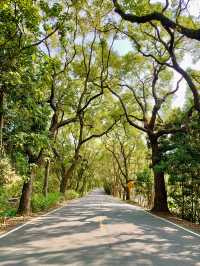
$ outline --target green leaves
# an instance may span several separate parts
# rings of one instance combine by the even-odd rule
[[[192,179],[199,179],[200,160],[199,133],[200,132],[198,120],[199,122],[199,118],[194,114],[192,120],[188,122],[189,132],[176,134],[169,137],[161,140],[160,147],[165,152],[160,166],[164,165],[167,172],[169,173],[171,182],[188,181]],[[181,113],[180,110],[178,116],[172,115],[171,118],[171,124],[179,124],[181,117],[184,118],[184,112]]]
[[[17,180],[19,180],[19,178],[15,173],[15,172],[12,168],[11,163],[9,159],[10,158],[4,157],[2,158],[0,158],[0,187],[1,187],[16,181]]]
[[[151,172],[149,168],[144,168],[144,170],[142,171],[137,172],[136,177],[137,175],[137,182],[145,184],[146,183],[152,183],[153,179],[152,181],[152,176]]]
[[[150,13],[154,11],[161,11],[162,7],[161,3],[158,2],[153,4],[148,0],[136,0],[132,1],[128,0],[124,0],[124,7],[126,11],[127,9],[136,15],[140,16],[141,15],[145,15]]]
[[[42,10],[46,13],[46,16],[50,18],[51,17],[58,17],[63,9],[63,6],[62,5],[58,3],[54,3],[53,5],[48,4],[48,1],[40,1],[40,6]]]

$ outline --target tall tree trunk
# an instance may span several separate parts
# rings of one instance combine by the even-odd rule
[[[67,183],[68,181],[71,177],[75,168],[77,162],[78,161],[74,160],[69,168],[67,169],[62,177],[60,185],[60,192],[64,194],[66,190],[67,186]]]
[[[24,182],[21,195],[19,206],[17,212],[17,214],[22,215],[29,215],[31,211],[31,198],[32,192],[33,176],[34,175],[30,174],[30,178],[29,180]]]
[[[25,148],[27,156],[29,159],[29,170],[27,174],[29,177],[29,179],[28,180],[24,182],[21,195],[19,206],[17,212],[17,214],[24,215],[29,215],[29,214],[31,211],[31,206],[32,188],[33,182],[35,174],[34,168],[30,166],[32,165],[30,164],[35,164],[39,165],[41,162],[42,157],[43,153],[43,149],[42,148],[37,156],[33,155],[27,144],[25,147]]]
[[[154,201],[152,211],[163,212],[169,212],[167,201],[167,194],[165,186],[164,173],[161,171],[158,172],[154,170]]]
[[[154,199],[152,211],[161,212],[169,212],[167,200],[167,194],[165,184],[164,172],[157,167],[156,167],[159,163],[161,159],[161,156],[158,145],[158,141],[157,138],[152,138],[154,139],[150,139],[152,151],[152,164],[154,176]]]
[[[83,181],[82,186],[80,190],[81,196],[83,196],[85,191],[86,183],[86,178],[87,180],[86,175],[83,179]]]
[[[130,200],[130,190],[128,186],[128,184],[126,184],[125,193],[126,196],[126,200]]]
[[[3,90],[0,90],[0,153],[3,154],[3,135],[4,119],[4,94]]]
[[[130,191],[131,190],[127,189],[126,196],[126,200],[130,200]]]
[[[75,189],[75,191],[78,191],[80,186],[81,181],[83,178],[84,172],[84,168],[81,168],[78,172],[78,177]]]
[[[48,193],[48,184],[49,176],[50,164],[50,160],[48,160],[46,161],[45,170],[45,174],[44,178],[43,191],[44,196],[47,197]]]
[[[82,174],[81,177],[79,175],[79,180],[78,178],[75,190],[76,191],[78,192],[79,190],[80,185],[82,178]]]

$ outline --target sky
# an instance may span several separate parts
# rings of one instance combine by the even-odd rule
[[[119,53],[120,55],[124,55],[129,52],[133,50],[131,42],[127,39],[122,39],[124,40],[116,40],[113,46],[113,49]],[[185,81],[183,80],[180,85],[180,89],[179,90],[176,94],[173,101],[173,107],[183,107],[185,100],[185,94],[187,85]],[[189,68],[188,67],[200,70],[200,62],[198,62],[194,64],[192,63],[192,59],[190,54],[186,54],[183,59],[181,63],[181,67],[185,69]],[[200,17],[200,0],[191,0],[190,4],[189,9],[190,14],[197,17]],[[180,75],[178,73],[174,72],[174,76],[173,85],[171,86],[175,87],[176,86],[176,82],[180,79]],[[151,0],[151,3],[159,2],[163,2],[163,0],[157,1],[159,0]]]

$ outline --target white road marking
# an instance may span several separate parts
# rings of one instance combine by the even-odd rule
[[[200,234],[197,233],[193,231],[182,226],[177,224],[170,221],[165,218],[157,216],[158,215],[153,214],[148,211],[144,210],[142,207],[133,205],[132,204],[128,204],[126,203],[127,205],[135,207],[138,209],[139,209],[144,212],[154,217],[155,218],[162,220],[177,227],[178,228],[183,230],[189,233],[198,237],[200,237]]]
[[[22,228],[27,225],[35,222],[41,218],[41,217],[48,216],[48,215],[53,213],[65,207],[66,207],[67,204],[63,206],[53,210],[37,217],[32,219],[29,221],[19,226],[18,226],[15,228],[1,235],[0,234],[0,239],[1,239],[14,232]]]
[[[200,237],[200,234],[197,233],[191,230],[179,225],[168,220],[162,217],[160,217],[149,212],[144,210],[145,212],[152,216],[156,218],[164,221],[177,227],[185,231],[198,237]]]

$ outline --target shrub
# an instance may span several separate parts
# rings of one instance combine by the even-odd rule
[[[79,193],[74,190],[67,190],[65,193],[65,200],[71,200],[79,197],[80,196]]]
[[[14,183],[9,184],[4,186],[3,189],[4,193],[6,194],[8,199],[13,198],[20,198],[23,182],[23,178],[21,178],[21,180],[13,182]]]
[[[16,175],[15,171],[13,170],[9,159],[7,158],[0,158],[0,186],[3,186],[7,184],[11,184],[13,182],[20,180],[20,177]]]
[[[9,209],[9,205],[8,200],[9,196],[6,190],[0,187],[0,211],[3,211],[7,209],[8,207]]]
[[[18,202],[16,202],[14,203],[9,200],[12,198],[12,195],[10,191],[10,186],[12,185],[8,185],[3,188],[0,188],[0,217],[12,217],[16,216],[16,214]]]
[[[49,193],[47,197],[43,196],[45,195],[38,194],[34,195],[31,202],[32,207],[32,211],[35,212],[43,211],[55,206],[55,205],[61,201],[61,194],[57,192],[55,193]]]
[[[14,208],[10,209],[8,209],[1,212],[0,213],[0,217],[15,217],[16,215],[17,210]]]

